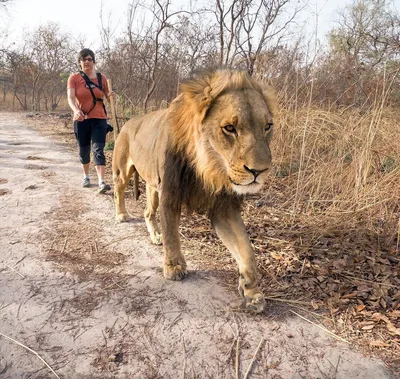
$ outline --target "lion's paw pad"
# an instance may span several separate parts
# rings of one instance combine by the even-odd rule
[[[119,222],[125,222],[129,220],[130,218],[129,214],[127,213],[120,213],[122,214],[117,214],[116,217],[116,221]]]
[[[185,278],[187,274],[187,272],[185,268],[184,268],[180,265],[165,265],[164,268],[164,277],[169,280],[179,281]]]
[[[150,236],[151,240],[151,242],[155,245],[161,245],[162,243],[162,235],[158,233],[154,233],[154,234]]]
[[[245,307],[247,311],[258,314],[263,312],[265,309],[265,305],[266,305],[264,297],[262,294],[257,294],[250,298],[246,298],[246,303]]]

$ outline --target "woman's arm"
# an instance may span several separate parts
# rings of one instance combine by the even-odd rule
[[[68,103],[70,107],[74,114],[73,119],[79,121],[85,120],[84,119],[84,115],[82,111],[77,105],[75,93],[75,88],[68,88],[67,91],[67,95]]]

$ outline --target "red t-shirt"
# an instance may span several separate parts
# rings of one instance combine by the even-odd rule
[[[77,103],[79,107],[86,115],[88,111],[87,118],[92,118],[107,119],[103,106],[103,102],[97,100],[95,107],[91,110],[90,110],[93,106],[93,97],[89,88],[88,88],[84,79],[79,73],[72,73],[68,79],[67,86],[68,89],[75,89],[75,94]],[[105,101],[105,97],[102,92],[107,93],[109,92],[107,80],[105,76],[102,74],[102,84],[103,92],[97,87],[93,87],[93,92],[96,98],[103,98],[103,101]],[[89,78],[94,84],[98,85],[97,74],[95,78]]]

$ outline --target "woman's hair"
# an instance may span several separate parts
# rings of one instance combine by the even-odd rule
[[[80,60],[81,61],[85,58],[89,56],[91,56],[93,60],[93,63],[95,63],[95,56],[93,51],[87,48],[85,48],[81,50],[78,55],[78,65],[80,64]]]

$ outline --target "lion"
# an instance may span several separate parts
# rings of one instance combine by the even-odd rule
[[[194,211],[208,215],[211,225],[237,262],[239,273],[239,292],[242,296],[245,308],[259,313],[264,309],[265,299],[257,284],[257,270],[255,256],[241,216],[241,205],[244,195],[259,191],[266,181],[271,164],[270,140],[272,135],[275,98],[270,88],[264,88],[245,72],[227,69],[215,69],[196,74],[181,84],[179,94],[167,108],[129,120],[123,127],[115,143],[112,163],[116,217],[119,222],[128,220],[129,216],[125,207],[124,193],[129,180],[134,173],[136,186],[139,175],[146,183],[146,206],[144,214],[145,222],[153,244],[163,244],[165,278],[172,280],[182,280],[187,274],[186,262],[182,253],[178,226],[183,206],[190,212]],[[161,231],[156,221],[156,212],[159,207],[160,213]]]

